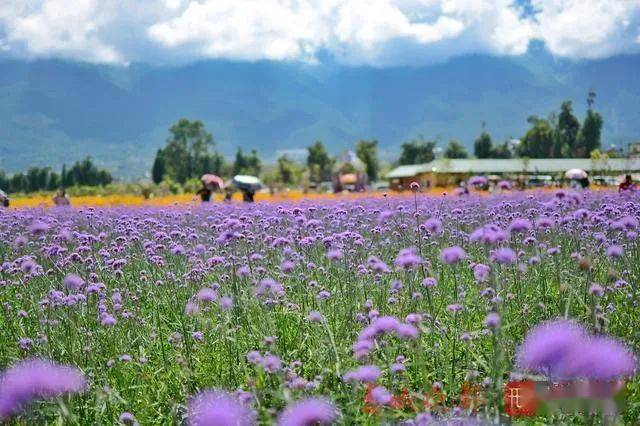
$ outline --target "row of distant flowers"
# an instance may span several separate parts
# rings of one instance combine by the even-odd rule
[[[98,207],[155,205],[159,206],[190,203],[199,204],[200,199],[192,194],[182,194],[154,197],[146,200],[142,195],[130,194],[122,195],[113,194],[109,195],[79,196],[71,198],[73,206],[91,206]],[[347,192],[338,194],[306,192],[299,190],[290,190],[272,194],[259,192],[254,200],[272,202],[326,199],[343,199],[366,198],[376,195],[370,192],[354,193]],[[11,207],[19,208],[53,207],[52,196],[39,194],[30,196],[20,196],[11,200]],[[419,191],[425,195],[441,196],[446,195],[456,195],[457,188],[433,188],[427,189],[423,188]],[[223,202],[224,195],[220,194],[214,194],[211,202]],[[401,193],[389,190],[389,196],[408,196],[410,193]],[[233,201],[242,201],[242,195],[238,193],[233,196]],[[553,190],[544,188],[540,191],[547,192]],[[483,191],[476,194],[488,194]]]
[[[157,205],[159,206],[176,204],[185,204],[189,203],[200,204],[200,199],[192,194],[180,194],[156,197],[146,199],[142,196],[133,194],[121,195],[114,194],[102,196],[79,196],[70,198],[73,206],[92,206],[96,207],[127,206]],[[305,193],[298,190],[283,192],[272,195],[268,193],[260,193],[256,194],[256,201],[283,201],[290,200],[295,201],[305,199],[324,199],[347,198],[355,198],[371,196],[371,193],[354,193],[332,194]],[[11,206],[17,208],[53,207],[52,197],[48,195],[35,195],[12,198],[11,202]],[[220,194],[214,194],[212,202],[223,202],[224,195]],[[234,194],[233,201],[242,201],[241,194]]]

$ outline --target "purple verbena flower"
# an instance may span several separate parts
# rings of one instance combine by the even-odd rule
[[[394,262],[397,267],[403,269],[412,269],[416,267],[422,263],[422,260],[418,254],[415,248],[411,247],[400,250],[400,251]]]
[[[390,404],[393,398],[391,394],[387,389],[382,386],[377,386],[371,390],[371,398],[373,403],[377,405],[386,405]]]
[[[485,321],[485,326],[490,329],[494,329],[500,326],[500,317],[497,313],[493,312],[491,312],[486,316]]]
[[[438,234],[442,231],[442,227],[443,229],[442,223],[439,219],[435,218],[430,218],[425,221],[424,225],[427,230],[433,234]]]
[[[638,366],[637,361],[633,355],[626,347],[616,340],[606,337],[589,337],[579,346],[574,347],[570,355],[560,360],[558,365],[554,370],[555,376],[561,379],[575,379],[582,378],[606,381],[628,377],[634,375]]]
[[[622,247],[618,245],[610,245],[606,250],[606,255],[612,259],[616,259],[622,257],[624,251]]]
[[[513,249],[509,248],[499,248],[493,253],[493,257],[496,262],[500,264],[506,265],[510,265],[514,263],[517,259],[517,255]]]
[[[329,400],[322,398],[308,398],[308,399],[297,401],[289,405],[280,415],[277,422],[277,426],[307,426],[316,425],[320,426],[333,424],[337,420],[338,412],[336,408]]]
[[[320,312],[316,311],[310,311],[307,318],[310,322],[319,323],[320,323],[324,321],[324,317]]]
[[[337,249],[332,249],[327,252],[327,258],[332,261],[338,260],[342,258],[343,258],[343,254],[341,250]]]
[[[254,413],[228,393],[218,390],[209,390],[200,393],[190,400],[188,408],[188,424],[192,426],[209,426],[213,425],[228,426],[249,426],[254,424]]]
[[[475,265],[473,269],[474,277],[478,283],[487,281],[489,279],[491,268],[488,266],[480,263]]]
[[[519,369],[533,373],[554,376],[558,374],[558,366],[570,359],[576,348],[581,348],[586,339],[586,334],[583,328],[573,322],[565,320],[556,320],[539,324],[528,333],[517,354],[517,365]]]
[[[0,377],[0,419],[5,419],[23,410],[27,404],[36,399],[49,399],[68,394],[82,392],[85,388],[85,380],[83,374],[73,367],[61,366],[46,360],[33,359],[20,362],[7,370]]]
[[[261,363],[266,372],[272,373],[279,372],[282,368],[282,363],[279,357],[271,354],[266,354],[263,358]]]
[[[449,264],[454,264],[466,258],[466,252],[462,248],[457,246],[452,246],[454,247],[449,247],[442,250],[441,255],[441,259],[444,263]]]
[[[64,279],[64,283],[66,287],[70,290],[74,291],[78,291],[84,284],[85,283],[83,279],[77,275],[73,274],[68,274]]]
[[[136,426],[139,424],[133,414],[129,412],[123,412],[119,417],[119,422],[124,425],[129,426]]]
[[[371,365],[366,365],[358,367],[354,370],[348,372],[343,375],[343,382],[354,382],[371,383],[377,381],[381,374],[381,370],[377,366]]]
[[[211,288],[206,287],[199,290],[197,295],[197,299],[202,302],[212,302],[216,300],[217,296],[216,292]]]

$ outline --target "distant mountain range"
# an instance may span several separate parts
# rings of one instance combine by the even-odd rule
[[[135,64],[125,68],[48,60],[26,61],[5,58],[0,60],[0,169],[11,172],[44,165],[59,166],[91,154],[97,162],[123,178],[143,176],[150,167],[155,150],[164,144],[169,126],[179,118],[202,119],[217,142],[217,148],[230,157],[237,147],[256,148],[267,161],[274,160],[279,151],[299,152],[316,139],[321,139],[334,154],[362,139],[379,139],[383,158],[396,159],[402,142],[421,133],[427,139],[438,138],[443,146],[453,137],[470,148],[483,123],[496,140],[521,136],[528,126],[526,117],[534,115],[544,116],[557,109],[564,99],[573,100],[579,119],[585,112],[587,91],[594,90],[598,93],[595,107],[605,116],[604,143],[621,145],[640,139],[640,56],[619,56],[603,60],[575,62],[555,59],[542,48],[533,46],[527,54],[518,57],[464,56],[431,66],[392,68],[346,67],[330,63],[317,65],[277,62],[242,62],[208,61],[180,67],[157,67]]]

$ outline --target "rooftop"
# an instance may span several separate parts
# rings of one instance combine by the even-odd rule
[[[516,159],[438,159],[429,163],[413,165],[405,165],[397,167],[387,174],[387,179],[409,177],[424,173],[453,173],[466,174],[533,173],[561,173],[574,168],[582,169],[588,172],[593,171],[604,171],[621,172],[640,171],[640,158],[621,158],[601,160],[565,158],[559,159],[528,159],[518,158]]]
[[[429,172],[431,171],[430,163],[424,163],[426,164],[408,165],[403,165],[395,168],[389,172],[386,176],[388,179],[395,178],[399,178],[416,176],[416,175]]]

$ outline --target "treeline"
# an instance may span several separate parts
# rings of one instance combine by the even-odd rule
[[[215,142],[212,135],[206,131],[203,122],[181,119],[169,129],[169,136],[164,147],[157,152],[151,171],[154,183],[167,182],[184,185],[188,182],[195,185],[202,174],[211,173],[228,178],[239,173],[260,176],[267,183],[297,184],[304,183],[318,183],[331,180],[337,161],[336,157],[330,155],[322,141],[317,141],[307,147],[306,164],[298,163],[285,155],[278,157],[275,166],[264,167],[256,149],[249,152],[238,149],[232,162],[226,162],[224,156],[215,150]],[[502,159],[516,157],[541,158],[587,158],[594,152],[600,149],[603,120],[600,114],[593,109],[596,93],[590,92],[587,98],[588,110],[582,124],[574,114],[571,100],[560,104],[559,112],[553,112],[546,118],[533,116],[528,119],[530,127],[521,139],[512,139],[498,143],[494,142],[483,122],[480,134],[473,143],[473,157],[478,158],[495,158]],[[461,142],[452,139],[444,148],[439,148],[437,140],[426,140],[421,136],[402,144],[400,156],[396,163],[402,165],[427,163],[439,156],[452,159],[472,157]],[[357,158],[361,161],[370,182],[378,180],[381,174],[381,166],[378,156],[378,140],[361,140],[356,143],[354,149]],[[340,172],[351,172],[345,169]]]
[[[601,148],[601,135],[603,124],[603,118],[593,107],[596,96],[596,92],[589,92],[587,99],[587,112],[582,124],[574,114],[572,102],[567,100],[561,104],[559,113],[553,112],[546,118],[531,116],[528,120],[530,127],[516,145],[513,140],[495,144],[490,135],[486,130],[483,122],[481,134],[474,140],[474,157],[479,158],[508,158],[517,157],[540,158],[589,158],[591,154]],[[400,165],[425,163],[433,160],[440,151],[436,141],[428,141],[421,138],[404,143],[399,160]],[[471,157],[463,145],[455,140],[451,140],[441,154],[445,158],[466,158]]]
[[[192,121],[181,119],[169,129],[171,135],[168,139],[164,148],[157,151],[152,168],[152,179],[156,184],[168,178],[178,183],[183,184],[188,180],[206,173],[220,174],[224,165],[224,157],[214,151],[210,152],[214,146],[213,136],[205,130],[204,125],[201,121]]]
[[[7,192],[13,193],[22,192],[50,191],[55,190],[61,187],[84,186],[102,186],[110,184],[113,180],[112,176],[107,170],[99,168],[95,165],[90,157],[86,157],[84,160],[75,162],[68,170],[64,164],[60,173],[54,171],[49,167],[40,168],[36,167],[31,168],[25,172],[21,172],[8,175],[0,170],[0,187]]]
[[[307,148],[308,154],[306,168],[284,155],[278,157],[275,167],[265,171],[258,153],[255,149],[248,152],[238,149],[232,163],[226,162],[224,156],[215,150],[215,142],[212,135],[206,131],[203,122],[196,120],[181,119],[169,128],[169,136],[163,148],[157,151],[151,171],[152,179],[156,184],[163,182],[173,182],[183,185],[189,181],[199,179],[204,173],[210,173],[225,177],[241,174],[260,176],[268,183],[279,182],[290,184],[297,182],[304,178],[317,183],[331,179],[331,174],[336,163],[335,157],[330,156],[322,142],[318,141]],[[361,141],[356,144],[356,153],[365,166],[366,172],[370,180],[377,180],[379,173],[379,164],[377,156],[377,141]]]
[[[228,165],[223,155],[215,151],[215,142],[211,134],[207,132],[202,122],[198,120],[193,121],[182,119],[169,128],[170,135],[166,142],[165,147],[157,151],[152,168],[152,179],[156,184],[168,180],[184,185],[188,180],[199,179],[204,173],[211,173],[221,176],[234,174],[242,174],[259,175],[262,168],[261,161],[256,150],[245,154],[241,148],[237,151],[234,163]]]
[[[587,101],[588,109],[582,125],[573,113],[572,102],[568,101],[563,102],[559,114],[551,113],[547,119],[531,116],[528,121],[532,126],[521,140],[518,150],[518,155],[533,158],[588,158],[594,150],[600,149],[601,143],[601,132],[603,124],[602,116],[592,109],[596,94],[590,91]]]

